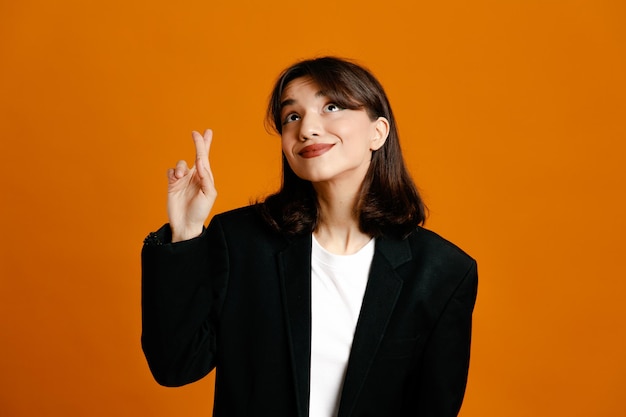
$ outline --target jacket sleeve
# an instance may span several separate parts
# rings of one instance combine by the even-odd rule
[[[460,410],[465,392],[468,375],[469,364],[472,320],[472,314],[477,294],[477,264],[472,260],[471,265],[448,301],[446,306],[439,318],[426,344],[424,355],[422,359],[418,393],[415,415],[422,417],[456,417]]]
[[[218,221],[214,219],[199,237],[183,242],[171,243],[171,231],[168,224],[146,238],[142,251],[142,347],[150,369],[156,381],[163,386],[179,386],[193,382],[205,376],[215,367],[217,323],[226,288],[228,275],[228,252],[223,233]]]

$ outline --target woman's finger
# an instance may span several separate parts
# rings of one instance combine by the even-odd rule
[[[212,130],[207,128],[202,136],[196,131],[192,132],[192,135],[196,149],[196,161],[195,163],[198,174],[203,181],[208,180],[212,182],[213,178],[209,162],[209,153],[212,140]],[[206,182],[204,186],[207,186]]]
[[[213,133],[211,129],[206,129],[203,136],[203,140],[206,152],[206,159],[202,159],[203,168],[203,173],[202,177],[205,177],[204,172],[206,172],[209,180],[212,182],[214,181],[212,173],[210,166],[210,149],[212,142],[213,137]]]
[[[211,129],[206,129],[204,133],[203,138],[204,145],[206,150],[207,158],[209,157],[210,149],[210,148],[212,141],[213,133]]]
[[[208,150],[205,142],[205,138],[197,131],[192,131],[192,138],[194,142],[196,153],[196,161],[201,160],[208,160]]]
[[[167,176],[168,180],[170,183],[176,180],[175,173],[175,172],[174,168],[169,168],[167,171]]]
[[[186,161],[182,160],[180,160],[176,165],[174,172],[174,174],[175,178],[179,179],[185,176],[189,171]]]

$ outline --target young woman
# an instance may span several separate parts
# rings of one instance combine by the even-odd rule
[[[216,368],[214,415],[232,417],[457,416],[463,399],[468,373],[472,313],[477,291],[477,263],[452,243],[421,227],[425,217],[424,206],[403,161],[393,114],[381,85],[367,70],[349,61],[328,57],[299,62],[284,71],[274,87],[268,109],[268,119],[282,139],[283,179],[281,189],[258,204],[214,216],[206,230],[203,226],[217,197],[208,157],[213,132],[193,133],[197,157],[192,169],[182,160],[168,172],[168,224],[146,238],[142,253],[143,349],[154,377],[161,385],[176,386],[194,382]]]

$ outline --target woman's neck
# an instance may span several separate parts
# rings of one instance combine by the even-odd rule
[[[358,198],[358,191],[348,192],[337,187],[327,186],[315,186],[316,190],[320,212],[319,215],[319,222],[314,234],[321,246],[332,253],[343,255],[351,254],[355,253],[371,240],[371,237],[360,230],[358,217],[354,209]]]

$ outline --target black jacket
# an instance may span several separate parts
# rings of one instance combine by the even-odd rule
[[[154,377],[161,385],[178,386],[198,380],[216,367],[215,417],[308,417],[311,317],[310,285],[311,235],[288,239],[270,230],[252,206],[215,216],[201,236],[191,240],[172,244],[168,225],[146,239],[142,253],[143,349]],[[340,402],[339,417],[456,416],[461,406],[466,384],[469,361],[472,312],[477,292],[477,271],[475,261],[454,245],[426,229],[418,228],[407,239],[378,238],[351,352]]]

